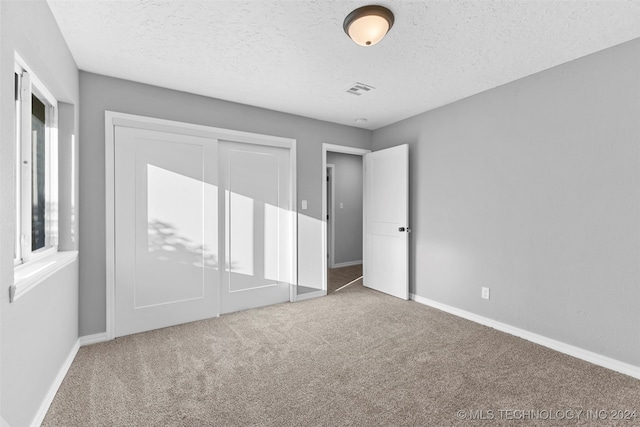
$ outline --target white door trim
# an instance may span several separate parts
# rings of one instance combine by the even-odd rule
[[[297,181],[296,168],[296,140],[294,139],[219,128],[117,112],[105,111],[105,154],[106,226],[106,337],[108,341],[115,338],[115,194],[115,137],[114,126],[120,126],[175,133],[229,141],[278,147],[289,149],[289,153],[291,177],[290,196],[292,211],[292,227],[291,234],[292,262],[290,300],[294,302],[297,290],[297,214],[296,185]]]
[[[331,169],[331,178],[330,182],[331,188],[331,212],[327,212],[330,219],[327,226],[327,235],[330,241],[329,248],[329,257],[328,262],[330,268],[334,268],[335,262],[335,193],[335,164],[327,164],[327,170]],[[329,201],[327,198],[327,210],[329,205]],[[324,218],[328,217],[325,214]]]
[[[325,182],[327,163],[327,152],[333,152],[358,155],[363,156],[371,152],[371,150],[352,147],[334,144],[323,143],[322,148],[322,178],[323,182],[322,191],[322,271],[322,282],[324,294],[326,295],[327,289],[327,269],[328,265],[326,256],[327,252],[327,222],[326,218],[327,214],[327,194]],[[364,181],[364,174],[363,176],[363,183]]]

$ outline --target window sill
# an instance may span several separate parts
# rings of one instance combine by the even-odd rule
[[[10,302],[14,302],[61,269],[75,261],[78,255],[77,251],[56,252],[56,253],[28,263],[18,266],[14,270],[14,283],[10,288]]]

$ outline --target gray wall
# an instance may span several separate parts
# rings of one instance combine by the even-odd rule
[[[373,132],[373,149],[404,143],[410,144],[411,220],[411,291],[418,295],[629,363],[640,366],[640,309],[640,190],[640,40],[634,40],[420,115]],[[491,287],[491,301],[480,299],[480,286]]]
[[[334,210],[335,244],[335,264],[358,261],[362,261],[363,235],[363,156],[341,153],[327,152],[327,164],[335,164],[334,171],[335,205]],[[340,203],[344,205],[340,209]]]
[[[104,111],[108,110],[256,133],[297,139],[297,192],[299,209],[302,200],[308,200],[308,210],[298,212],[319,226],[312,232],[318,235],[320,230],[322,175],[322,142],[365,148],[370,148],[371,132],[364,130],[195,95],[89,73],[80,72],[82,148],[80,152],[80,174],[82,183],[80,189],[80,247],[81,253],[80,276],[80,335],[87,335],[106,331],[105,272],[105,180]],[[301,264],[322,265],[321,251],[311,254],[299,254]],[[313,277],[317,287],[321,287],[321,276]],[[309,261],[306,256],[314,258]]]
[[[2,416],[11,426],[26,426],[30,424],[60,369],[78,339],[78,266],[76,262],[61,270],[14,303],[9,303],[8,290],[13,281],[14,232],[15,228],[14,168],[15,150],[13,84],[14,51],[17,51],[58,100],[70,104],[79,104],[78,70],[47,4],[43,1],[2,1],[0,3],[1,12],[0,35],[0,119],[2,123],[0,145],[0,267],[1,354],[1,376]],[[65,121],[67,136],[61,135],[60,154],[61,183],[70,183],[68,150],[69,132],[77,132],[77,125],[72,123],[77,116],[77,109],[67,105],[61,109],[61,120]],[[60,216],[63,227],[60,231],[61,238],[69,233],[72,222],[71,218],[67,218],[73,198],[70,193],[61,194]],[[72,240],[66,239],[67,250],[73,248]]]

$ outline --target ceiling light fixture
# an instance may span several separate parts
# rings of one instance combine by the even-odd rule
[[[394,24],[394,15],[390,10],[382,6],[374,5],[369,5],[358,8],[351,12],[345,19],[343,26],[345,33],[357,44],[363,46],[372,46],[381,41]]]

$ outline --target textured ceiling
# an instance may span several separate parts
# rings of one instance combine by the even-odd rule
[[[351,10],[368,3],[361,1],[143,1],[48,0],[50,7],[80,69],[92,72],[353,126],[374,129],[640,36],[640,1],[402,1],[394,0],[371,3],[385,5],[395,13],[395,25],[385,39],[376,46],[366,48],[356,45],[343,33],[343,19]],[[345,92],[357,81],[376,88],[358,97]],[[367,123],[355,123],[357,118],[367,118]]]

